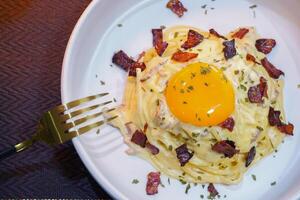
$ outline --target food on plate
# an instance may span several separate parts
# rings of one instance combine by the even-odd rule
[[[182,17],[187,10],[179,0],[169,0],[169,1],[166,6],[168,8],[173,12],[179,17]]]
[[[293,135],[293,125],[285,120],[283,104],[283,81],[281,77],[285,74],[266,58],[266,54],[270,53],[276,44],[275,40],[269,39],[261,39],[253,27],[246,27],[240,28],[224,36],[212,29],[207,32],[193,27],[177,26],[164,29],[152,29],[153,47],[141,54],[137,60],[132,59],[123,51],[116,52],[111,61],[129,73],[122,105],[110,114],[120,116],[111,123],[119,128],[130,149],[129,153],[139,156],[151,162],[158,171],[168,176],[186,182],[234,184],[240,182],[245,172],[253,165],[276,149],[286,135]],[[151,173],[148,175],[147,194],[156,194],[160,175]],[[208,189],[213,196],[219,194],[211,184]],[[170,6],[176,3],[180,1],[169,1]]]

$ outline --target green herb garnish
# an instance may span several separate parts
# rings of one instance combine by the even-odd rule
[[[276,181],[275,181],[270,184],[272,186],[276,185]]]
[[[185,192],[187,195],[190,188],[191,188],[190,184],[188,184],[185,190]]]
[[[139,180],[137,179],[133,179],[132,182],[132,184],[138,184],[139,182]]]
[[[256,181],[256,175],[252,174],[251,176],[254,181]]]

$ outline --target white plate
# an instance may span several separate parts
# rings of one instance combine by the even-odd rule
[[[81,17],[74,30],[67,48],[63,65],[62,82],[62,99],[63,103],[82,97],[106,91],[111,93],[110,99],[114,97],[118,100],[115,106],[121,102],[126,75],[123,71],[116,67],[110,67],[113,53],[121,48],[131,56],[137,55],[142,51],[151,47],[152,43],[151,29],[163,25],[167,26],[176,25],[190,25],[204,29],[214,28],[223,34],[240,26],[255,26],[260,34],[264,37],[276,38],[278,44],[270,56],[270,60],[286,73],[285,100],[285,106],[288,119],[296,125],[295,136],[286,138],[285,143],[280,146],[279,152],[266,158],[257,165],[249,170],[240,184],[232,186],[216,185],[222,196],[226,195],[228,199],[295,199],[299,197],[300,185],[300,156],[298,148],[300,144],[299,129],[299,114],[300,90],[296,88],[300,81],[300,60],[299,56],[300,48],[300,15],[298,11],[300,4],[299,0],[282,1],[278,0],[249,2],[241,0],[182,0],[183,4],[188,8],[188,12],[180,19],[164,7],[168,0],[94,0]],[[166,188],[159,187],[159,194],[152,196],[146,196],[145,191],[146,176],[149,171],[154,170],[151,165],[137,157],[129,156],[123,152],[127,149],[118,130],[111,127],[106,126],[101,128],[100,134],[96,134],[96,130],[73,140],[74,145],[85,165],[94,177],[111,195],[117,199],[200,199],[200,194],[208,195],[205,189],[200,186],[190,188],[188,195],[184,193],[185,187],[175,180],[171,180],[171,186],[167,182],[166,176],[161,178]],[[248,8],[255,3],[259,5],[253,13],[253,9]],[[207,3],[207,13],[200,7]],[[252,180],[251,174],[255,174],[257,178],[256,182]],[[131,183],[134,178],[139,180],[138,184]],[[274,180],[278,184],[274,186],[269,185]],[[105,85],[100,85],[100,80],[104,81]],[[122,27],[117,26],[122,23]]]

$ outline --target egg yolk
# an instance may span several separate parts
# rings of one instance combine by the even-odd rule
[[[165,95],[168,106],[170,110],[180,121],[197,126],[209,126],[216,125],[226,120],[234,110],[234,91],[230,82],[221,70],[214,66],[204,63],[194,63],[187,66],[175,74],[171,77],[165,90]]]

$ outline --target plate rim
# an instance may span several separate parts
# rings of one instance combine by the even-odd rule
[[[91,12],[97,4],[103,0],[93,0],[85,9],[77,21],[68,41],[64,55],[62,64],[61,81],[61,99],[62,103],[66,103],[66,86],[67,76],[69,68],[69,64],[71,59],[72,50],[75,44],[76,40],[83,25],[86,21]],[[101,171],[97,171],[95,164],[91,160],[89,156],[85,151],[83,147],[78,138],[73,138],[72,142],[81,160],[91,175],[101,187],[113,197],[117,199],[128,199],[124,194],[119,191],[116,187],[111,184]]]

